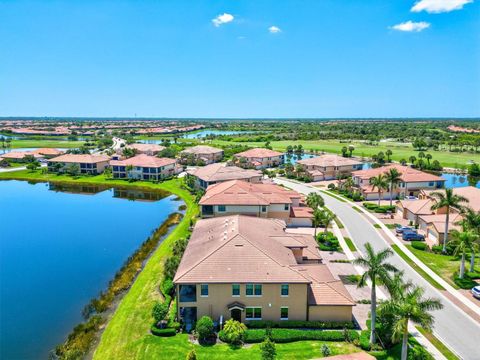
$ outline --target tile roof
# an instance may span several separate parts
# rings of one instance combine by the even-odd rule
[[[109,165],[116,166],[127,166],[132,165],[130,166],[145,167],[156,168],[176,163],[176,159],[164,158],[159,158],[154,156],[150,156],[145,154],[141,154],[124,160],[111,160]]]
[[[44,155],[52,155],[50,156],[56,155],[60,155],[64,153],[64,151],[52,148],[40,148],[33,151],[32,152],[37,154]]]
[[[429,215],[434,213],[435,212],[431,210],[432,205],[436,202],[430,199],[422,199],[418,200],[402,200],[398,202],[403,206],[403,208],[408,210],[414,214],[418,215],[422,214],[425,215]]]
[[[75,163],[96,163],[109,161],[110,157],[103,155],[81,154],[66,154],[50,159],[49,158],[49,162]]]
[[[418,217],[426,223],[430,224],[436,228],[439,233],[444,233],[445,229],[445,224],[446,214],[435,214],[433,215],[421,215]],[[449,231],[454,229],[459,230],[462,228],[458,225],[455,224],[462,220],[462,216],[457,213],[451,213],[449,217]]]
[[[184,153],[189,153],[198,155],[207,154],[215,154],[222,153],[224,149],[221,149],[209,146],[203,145],[197,145],[199,146],[194,146],[186,149],[181,152]]]
[[[284,154],[280,152],[274,151],[269,149],[261,148],[256,148],[235,154],[234,156],[238,158],[242,157],[247,158],[263,158],[270,157],[283,156]]]
[[[461,204],[471,208],[476,211],[480,211],[480,189],[472,186],[465,187],[453,188],[453,193],[456,195],[460,195],[468,199],[470,202]],[[423,193],[428,196],[433,192],[437,192],[440,190],[422,190]]]
[[[239,180],[232,180],[208,186],[205,194],[201,199],[199,204],[204,205],[259,205],[282,204],[292,204],[292,198],[301,198],[300,194],[294,191],[286,189],[276,184],[252,183]]]
[[[36,158],[41,157],[40,155],[32,152],[16,151],[12,151],[8,153],[6,153],[1,155],[3,159],[17,160],[21,160],[22,159],[26,156],[33,156]]]
[[[347,158],[340,156],[332,154],[327,154],[312,158],[309,158],[297,161],[297,163],[304,165],[310,166],[329,167],[347,166],[354,165],[358,165],[362,164],[362,162],[355,160],[351,158]]]
[[[378,175],[389,171],[389,169],[396,168],[401,175],[400,177],[403,182],[417,182],[436,181],[440,181],[444,182],[446,180],[441,177],[431,174],[412,168],[408,166],[403,166],[399,164],[390,164],[390,165],[364,170],[354,171],[352,174],[353,177],[358,177],[362,179],[369,179]]]

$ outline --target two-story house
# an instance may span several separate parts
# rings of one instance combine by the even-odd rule
[[[194,146],[186,149],[180,152],[179,161],[183,163],[188,163],[189,158],[190,156],[194,162],[202,161],[205,164],[211,164],[222,160],[224,153],[223,149],[213,147],[204,145],[197,145],[199,146]]]
[[[151,156],[155,156],[156,155],[160,152],[165,149],[165,147],[157,144],[150,144],[136,143],[132,143],[134,144],[130,144],[126,145],[126,149],[127,148],[135,150],[136,154],[143,154]],[[122,152],[122,148],[118,150],[120,154]]]
[[[314,181],[328,180],[335,179],[339,176],[350,176],[353,171],[361,170],[363,166],[363,163],[354,159],[331,154],[327,154],[297,161],[297,163],[302,165],[313,180]]]
[[[112,174],[114,178],[125,178],[143,180],[152,180],[156,181],[178,174],[182,169],[178,167],[175,159],[165,158],[160,158],[141,154],[124,160],[111,160],[110,164],[112,168]]]
[[[227,320],[231,318],[244,322],[260,320],[280,321],[285,320],[320,321],[352,321],[352,308],[356,304],[341,281],[333,276],[325,264],[322,264],[316,241],[311,235],[292,234],[285,231],[285,223],[277,219],[254,218],[246,216],[236,215],[232,216],[200,220],[196,224],[174,279],[178,306],[178,317],[189,327],[202,316],[210,316],[214,321]]]
[[[208,187],[204,196],[200,199],[199,204],[201,207],[202,217],[214,217],[238,214],[259,217],[283,219],[288,225],[295,226],[312,226],[311,220],[313,211],[304,205],[301,194],[272,183],[252,183],[239,180],[232,180],[216,184]]]
[[[93,174],[93,175],[102,173],[109,163],[110,157],[103,155],[81,154],[65,154],[49,159],[47,163],[48,170],[54,172],[63,172],[68,171],[70,164],[77,164],[80,170],[80,174]]]
[[[241,152],[234,155],[234,160],[237,165],[243,167],[251,167],[257,169],[264,169],[278,166],[284,163],[284,154],[279,152],[264,148],[256,148]]]
[[[390,165],[369,169],[352,172],[352,178],[355,184],[360,190],[366,200],[378,200],[378,189],[374,189],[370,183],[370,179],[379,175],[380,174],[386,174],[391,169],[396,169],[400,174],[400,183],[393,189],[392,196],[393,199],[399,198],[403,198],[407,196],[417,196],[421,190],[430,190],[444,188],[445,179],[441,177],[415,169],[411,167],[398,164],[390,164]],[[385,190],[382,195],[382,199],[390,199],[390,192]]]

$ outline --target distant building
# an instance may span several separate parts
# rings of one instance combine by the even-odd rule
[[[42,158],[42,156],[38,154],[32,152],[18,151],[12,151],[8,153],[6,153],[1,155],[4,160],[7,160],[13,162],[24,162],[29,158],[27,157],[31,156],[37,159]]]
[[[263,175],[259,170],[244,169],[236,166],[226,166],[223,164],[216,163],[190,170],[187,170],[187,175],[195,177],[195,185],[197,188],[206,189],[210,185],[232,180],[241,180],[254,183],[260,183]]]
[[[52,158],[64,154],[64,151],[59,150],[54,148],[38,148],[40,149],[33,150],[32,153],[37,154],[44,158]]]
[[[356,171],[352,173],[352,179],[359,188],[362,194],[366,200],[378,200],[378,189],[373,189],[370,183],[370,179],[379,175],[387,173],[391,169],[396,169],[401,175],[400,177],[401,181],[393,191],[392,194],[393,199],[398,198],[402,198],[408,196],[417,196],[421,190],[430,190],[443,188],[445,181],[446,180],[441,177],[418,170],[410,167],[397,164],[390,164],[390,165],[364,170]],[[382,195],[382,199],[390,199],[390,192],[385,189]]]
[[[257,169],[264,169],[272,167],[275,167],[284,163],[284,155],[283,153],[263,148],[256,148],[235,154],[234,157],[236,165],[243,167],[251,167]]]
[[[302,195],[296,192],[275,184],[251,183],[240,180],[233,180],[213,185],[208,187],[205,194],[199,202],[203,217],[214,217],[238,214],[259,217],[277,218],[285,221],[287,225],[296,226],[312,226],[312,209],[305,206],[302,200]]]
[[[186,149],[180,152],[180,162],[184,163],[188,162],[188,158],[192,157],[195,163],[200,161],[206,164],[211,164],[222,160],[224,153],[223,149],[221,149],[209,146],[201,145],[197,145],[199,146],[194,146]]]
[[[70,164],[76,164],[79,166],[81,174],[101,174],[108,165],[110,158],[104,155],[80,154],[66,154],[55,157],[48,160],[48,170],[56,172],[63,172],[67,171]]]
[[[151,156],[157,155],[160,152],[165,149],[165,147],[157,144],[151,144],[135,143],[133,144],[129,144],[124,147],[128,148],[133,149],[135,150],[137,154],[145,154]],[[118,150],[122,151],[122,147]]]
[[[297,163],[303,165],[307,172],[314,181],[328,180],[335,179],[339,176],[350,176],[354,170],[361,170],[363,166],[362,162],[353,159],[331,154],[327,154],[316,157],[297,161]]]
[[[243,322],[260,320],[277,321],[288,320],[311,321],[352,321],[352,309],[355,303],[341,281],[335,278],[321,259],[314,236],[286,233],[284,222],[276,219],[265,219],[239,215],[231,216],[200,220],[196,224],[174,279],[177,294],[178,316],[189,328],[202,316],[211,316],[214,321],[233,319]]]
[[[112,174],[114,178],[125,178],[143,180],[153,180],[157,181],[177,174],[182,170],[177,164],[175,159],[165,158],[160,158],[143,154],[142,154],[123,160],[111,160],[110,164],[112,168]]]

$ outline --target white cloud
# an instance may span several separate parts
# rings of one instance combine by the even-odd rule
[[[222,14],[217,16],[216,18],[212,19],[212,22],[214,26],[219,27],[220,25],[228,23],[233,21],[234,20],[234,16],[230,14],[226,13],[224,13]]]
[[[462,9],[464,5],[473,2],[473,0],[418,0],[411,9],[412,12],[418,12],[425,11],[429,13],[436,13],[449,12],[454,10],[458,10]]]
[[[278,27],[276,26],[272,26],[268,28],[269,32],[273,34],[280,33],[281,31],[282,30]]]
[[[430,27],[430,23],[426,22],[416,22],[408,21],[392,26],[391,28],[395,30],[406,32],[419,32],[425,29]]]

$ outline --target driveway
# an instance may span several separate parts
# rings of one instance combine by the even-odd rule
[[[425,296],[440,298],[444,306],[442,310],[433,312],[435,318],[434,333],[440,340],[463,359],[470,360],[479,359],[478,345],[480,337],[480,324],[467,315],[425,280],[395,253],[390,259],[390,262],[400,270],[404,270],[406,278],[412,280],[414,284],[422,286],[425,290]],[[370,242],[376,251],[383,249],[389,245],[368,220],[358,213],[348,205],[330,196],[322,194],[325,201],[326,206],[332,210],[341,220],[350,233],[352,240],[362,252],[366,243]],[[301,193],[306,194],[318,190],[305,184],[301,184],[284,179],[276,178],[276,182],[287,186]]]

